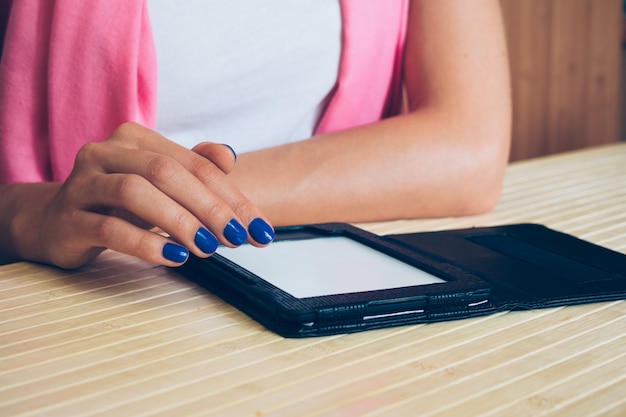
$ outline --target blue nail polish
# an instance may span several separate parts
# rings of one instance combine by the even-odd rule
[[[261,244],[267,244],[273,241],[275,235],[274,231],[270,225],[261,218],[256,218],[251,221],[249,225],[248,230],[252,238],[257,242]]]
[[[224,235],[227,240],[232,244],[238,246],[244,243],[247,239],[247,233],[245,229],[237,220],[231,219],[224,229]]]
[[[229,148],[232,153],[234,157],[235,162],[237,159],[237,154],[233,148],[230,145],[226,144],[222,144],[225,146]]]
[[[216,238],[206,229],[201,227],[197,231],[195,235],[194,242],[198,248],[207,254],[213,254],[216,250],[218,246],[218,242]]]
[[[166,243],[163,247],[162,254],[164,258],[173,262],[180,263],[185,262],[189,255],[189,251],[185,248],[179,245],[172,243]]]

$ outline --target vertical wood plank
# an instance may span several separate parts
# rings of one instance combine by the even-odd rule
[[[520,155],[529,155],[548,152],[547,147],[542,138],[548,137],[548,99],[550,43],[546,41],[550,36],[550,17],[551,11],[550,2],[543,0],[528,0],[520,1],[502,1],[503,15],[506,25],[511,65],[514,104],[513,109],[513,140],[511,150],[512,159],[518,159]]]
[[[548,103],[549,107],[548,151],[552,153],[557,152],[562,148],[571,149],[582,147],[584,142],[583,138],[586,123],[585,106],[585,81],[587,77],[587,70],[589,43],[589,0],[552,0],[551,40],[552,44],[552,52],[550,58],[549,90],[550,94]]]
[[[513,90],[513,140],[510,159],[516,160],[616,141],[619,136],[619,122],[621,70],[620,56],[621,32],[621,0],[501,0],[510,54]]]
[[[591,4],[590,22],[589,67],[586,86],[587,108],[588,114],[585,137],[594,144],[612,142],[619,136],[621,96],[620,92],[622,19],[621,6],[622,0],[613,0],[597,1],[589,0]],[[604,3],[610,3],[606,7]]]

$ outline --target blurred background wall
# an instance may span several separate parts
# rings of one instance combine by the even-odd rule
[[[612,142],[620,139],[621,107],[623,16],[624,0],[501,0],[508,40],[511,66],[514,108],[513,140],[510,160],[516,160]]]

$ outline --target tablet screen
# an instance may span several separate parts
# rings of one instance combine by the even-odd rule
[[[235,249],[220,247],[217,252],[221,255],[275,286],[297,298],[311,297],[370,291],[447,282],[442,279],[408,264],[346,237],[330,237],[313,239],[276,241],[265,248],[257,248],[247,244]]]

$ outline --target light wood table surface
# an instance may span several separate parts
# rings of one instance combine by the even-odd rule
[[[70,272],[28,263],[18,263],[0,267],[0,416],[263,416],[415,416],[428,415],[469,416],[626,416],[626,302],[622,301],[561,308],[502,313],[474,319],[384,329],[348,335],[305,339],[284,339],[268,331],[237,310],[168,269],[153,266],[121,254],[106,252],[87,268]],[[378,234],[434,230],[535,221],[624,253],[626,249],[626,144],[618,144],[512,164],[508,169],[501,201],[491,213],[475,217],[389,222],[359,225]]]

